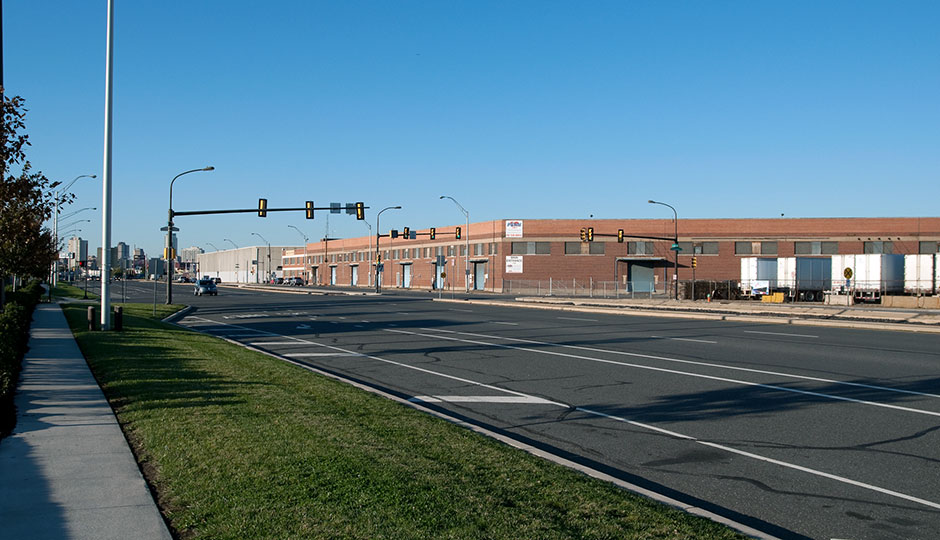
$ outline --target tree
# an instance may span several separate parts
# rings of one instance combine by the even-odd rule
[[[40,172],[33,172],[25,151],[30,144],[25,133],[25,114],[24,101],[19,95],[9,99],[0,89],[0,100],[2,104],[2,126],[0,130],[0,284],[5,285],[9,276],[43,277],[59,253],[51,232],[41,224],[51,217],[54,207],[54,198],[52,191],[59,182],[51,182]],[[4,304],[4,287],[0,287],[0,305]]]

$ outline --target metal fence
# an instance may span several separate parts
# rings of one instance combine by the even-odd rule
[[[614,281],[598,281],[591,279],[571,279],[557,280],[551,278],[547,280],[505,280],[503,293],[524,296],[568,297],[662,299],[674,298],[675,292],[670,283],[650,281],[646,282],[629,281],[625,283]],[[736,281],[716,281],[698,280],[693,284],[691,280],[680,280],[678,294],[680,299],[692,298],[694,290],[694,299],[740,299],[741,292]]]

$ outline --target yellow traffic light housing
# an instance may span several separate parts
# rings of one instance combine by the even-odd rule
[[[694,257],[694,255],[691,259],[691,266],[692,268],[696,268],[697,266],[697,257]]]
[[[462,230],[459,226],[455,228],[455,238],[459,240],[460,238],[461,240]]]
[[[587,230],[587,241],[591,243],[594,239],[594,228],[592,227],[588,227]]]
[[[408,227],[404,227],[402,232],[402,236],[406,239],[410,239],[410,228]]]
[[[432,240],[434,240],[436,236],[436,228],[432,228],[434,227],[430,228],[429,237]]]
[[[305,207],[306,219],[314,219],[314,202],[312,201],[306,201],[305,203]]]
[[[618,229],[617,239],[618,243],[623,243],[624,241],[624,230],[622,229]]]
[[[263,198],[259,198],[258,209],[258,217],[266,217],[267,213],[267,199]]]
[[[356,220],[365,220],[365,208],[363,202],[355,202]]]
[[[581,228],[580,231],[580,240],[583,242],[587,241],[587,233],[585,228]]]

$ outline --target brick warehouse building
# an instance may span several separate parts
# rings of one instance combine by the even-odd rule
[[[436,227],[436,239],[429,239],[428,229],[420,230],[416,239],[382,238],[379,251],[381,265],[380,280],[382,287],[465,289],[464,271],[469,267],[470,289],[503,292],[549,282],[556,287],[615,287],[621,290],[665,290],[672,282],[674,221],[670,219],[606,219],[602,220],[538,219],[484,221],[462,226],[462,239],[455,239],[455,225]],[[691,257],[696,257],[696,280],[739,280],[742,256],[807,257],[840,254],[886,253],[904,254],[937,253],[940,242],[940,217],[916,218],[679,219],[678,226],[678,277],[681,282],[692,278]],[[363,237],[306,244],[306,248],[284,249],[282,264],[285,277],[302,276],[311,285],[374,286],[375,237]],[[593,226],[594,242],[581,242],[580,229]],[[618,243],[617,229],[624,229],[624,243]],[[438,255],[443,257],[444,265],[439,265]]]

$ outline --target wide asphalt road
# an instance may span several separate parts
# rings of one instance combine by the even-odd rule
[[[368,384],[454,415],[633,483],[714,512],[778,537],[834,539],[935,539],[940,533],[940,340],[936,335],[715,321],[579,313],[432,301],[431,295],[331,296],[293,295],[220,288],[219,297],[192,297],[191,286],[180,286],[175,299],[197,307],[182,324]]]

